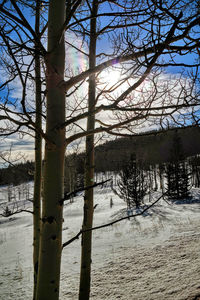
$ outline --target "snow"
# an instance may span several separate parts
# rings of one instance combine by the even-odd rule
[[[192,300],[200,298],[200,200],[200,189],[192,189],[192,196],[190,200],[172,204],[167,204],[164,200],[160,201],[143,216],[139,216],[93,232],[93,247],[91,300],[112,300],[116,299],[137,300],[143,299],[154,300],[161,299]],[[24,300],[32,299],[32,279],[33,275],[32,264],[32,215],[27,213],[21,213],[8,218],[0,217],[0,299],[11,299]],[[61,289],[60,300],[77,299],[78,292],[80,261],[80,238],[64,248],[62,258]],[[109,185],[107,187],[95,189],[95,204],[99,204],[95,207],[94,226],[103,224],[127,215],[126,206],[124,202],[111,192]],[[67,203],[64,208],[63,238],[64,242],[76,235],[81,228],[83,204],[83,195],[74,198],[74,203]],[[12,208],[13,202],[6,203],[7,188],[3,186],[0,190],[0,209],[4,209],[7,204]],[[25,193],[20,202],[16,192],[15,207],[31,208],[31,204],[26,198]],[[161,195],[157,191],[154,195],[154,201]],[[112,209],[110,205],[111,196],[113,201]],[[31,194],[32,182],[29,186]]]

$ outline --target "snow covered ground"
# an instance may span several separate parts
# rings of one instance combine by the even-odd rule
[[[149,210],[145,216],[140,216],[93,232],[93,252],[91,300],[113,300],[117,299],[136,300],[144,299],[151,300],[164,299],[189,300],[200,299],[200,189],[192,189],[192,201],[169,205],[162,200]],[[0,217],[0,299],[32,300],[32,214],[22,213],[8,218]],[[61,300],[77,299],[78,291],[80,260],[80,239],[63,249],[61,284]],[[94,225],[99,225],[126,215],[126,206],[124,202],[111,192],[110,186],[96,189],[95,200],[96,205]],[[63,243],[74,236],[81,228],[83,196],[76,197],[73,203],[68,203],[64,209]],[[3,187],[0,192],[1,197],[0,209],[6,205],[6,200],[3,196]],[[22,199],[20,203],[23,207],[31,207],[31,203]],[[112,196],[114,206],[110,207],[110,200]],[[154,193],[154,199],[159,198],[159,193]],[[19,200],[16,196],[14,200]]]

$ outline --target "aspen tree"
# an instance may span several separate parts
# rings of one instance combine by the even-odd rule
[[[90,295],[91,268],[92,256],[92,231],[82,233],[81,250],[81,271],[80,275],[79,300],[85,300],[89,299]],[[95,165],[94,156],[94,134],[86,136],[86,148],[85,171],[85,186],[89,186],[94,183],[94,163]],[[96,64],[96,43],[97,39],[96,26],[96,17],[98,9],[98,0],[94,0],[92,4],[91,18],[90,25],[90,34],[89,57],[89,68],[94,68]],[[87,120],[87,131],[95,130],[95,116],[93,112],[95,108],[96,98],[96,83],[95,74],[89,76],[88,101],[88,112],[89,112]],[[93,222],[94,200],[94,192],[92,188],[85,191],[84,200],[84,205],[83,222],[82,229],[85,230],[92,228]]]
[[[46,74],[47,96],[47,108],[46,131],[50,141],[46,141],[45,148],[44,176],[43,199],[40,242],[39,263],[38,279],[37,284],[37,300],[59,300],[60,267],[61,263],[62,239],[63,205],[60,201],[63,197],[63,183],[64,167],[65,145],[65,128],[54,129],[65,121],[65,90],[58,84],[64,80],[65,58],[65,50],[63,25],[65,21],[65,0],[50,0],[49,5],[48,30],[48,46],[46,58]]]
[[[42,166],[42,138],[40,133],[37,130],[35,133],[35,161],[34,184],[33,209],[33,260],[34,276],[33,299],[34,300],[36,296],[37,277],[38,271],[39,250],[40,230],[41,206],[41,202]],[[37,128],[42,128],[42,116],[41,118],[42,110],[42,105],[41,82],[41,70],[39,50],[39,46],[36,39],[35,44],[35,96],[36,118],[36,124]],[[39,38],[40,26],[40,18],[41,0],[36,0],[35,23],[35,31],[38,38]]]

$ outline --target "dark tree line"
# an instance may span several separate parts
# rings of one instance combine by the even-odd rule
[[[113,172],[117,174],[128,164],[131,158],[135,154],[140,163],[148,172],[149,181],[148,182],[149,186],[156,190],[159,188],[163,189],[163,175],[168,167],[168,177],[171,169],[176,169],[178,168],[172,165],[177,161],[184,161],[185,157],[190,157],[188,163],[190,167],[190,172],[192,185],[196,187],[200,187],[200,159],[198,155],[200,151],[197,145],[198,141],[199,128],[190,128],[179,131],[174,131],[161,133],[156,131],[150,136],[146,136],[130,138],[125,138],[117,139],[113,141],[109,141],[95,148],[95,173],[102,173]],[[74,153],[69,155],[65,158],[65,191],[68,192],[80,187],[83,183],[84,179],[84,169],[85,153],[83,152],[78,154]],[[10,167],[0,169],[0,185],[4,185],[8,184],[17,185],[21,183],[33,180],[34,168],[34,162],[29,162],[8,166]],[[161,161],[158,155],[159,148],[163,161]],[[170,162],[170,165],[166,166],[166,162]],[[166,142],[168,145],[167,149],[165,146]],[[141,153],[141,148],[144,151]],[[162,151],[164,147],[165,152]]]
[[[171,201],[186,199],[190,196],[190,189],[192,186],[199,187],[199,180],[200,160],[198,155],[193,157],[187,158],[184,152],[180,137],[176,131],[173,136],[172,145],[170,152],[170,161],[157,165],[145,165],[131,155],[129,160],[121,169],[117,183],[118,188],[116,192],[127,204],[127,208],[135,207],[138,208],[142,203],[147,194],[158,189],[158,184],[160,181],[160,188],[165,196]]]
[[[33,180],[34,176],[34,163],[29,161],[25,162],[27,163],[20,163],[13,165],[11,165],[6,168],[4,168],[0,169],[0,185],[19,185],[19,184]]]
[[[115,193],[127,203],[127,209],[135,207],[139,208],[144,201],[145,196],[149,195],[149,199],[151,202],[151,192],[158,190],[158,184],[160,181],[160,188],[164,195],[168,197],[168,200],[173,201],[185,199],[190,196],[190,188],[192,185],[192,181],[195,181],[191,179],[196,175],[191,173],[191,169],[192,167],[188,160],[184,160],[173,162],[168,162],[158,166],[152,165],[147,168],[131,158],[122,168],[119,174],[117,181],[117,188],[113,189]],[[193,161],[193,158],[190,159]]]

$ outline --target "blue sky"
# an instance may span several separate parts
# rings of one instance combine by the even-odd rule
[[[7,139],[6,143],[2,143],[1,150],[5,150],[8,145],[9,148],[12,143],[14,150],[25,151],[31,160],[33,157],[33,139],[29,138],[19,139],[18,133]],[[71,66],[75,75],[79,71],[86,68],[88,64],[87,60],[84,56],[84,54],[77,51],[71,48],[72,49],[66,49],[67,58],[66,62]],[[83,45],[80,38],[75,37],[72,33],[67,33],[66,35],[69,41],[74,44],[77,48],[81,48],[82,50],[86,52],[88,51],[88,47],[85,42]],[[110,43],[105,35],[101,40],[98,40],[98,46],[97,51],[98,53],[103,51],[108,52],[110,48]],[[172,74],[176,75],[182,72],[184,68],[178,67],[168,67],[165,71],[164,75],[167,80]],[[15,89],[11,93],[11,99],[15,100],[17,96],[20,100],[21,95],[20,94],[20,89],[19,78],[13,85],[10,85]],[[194,55],[189,54],[183,57],[176,55],[174,59],[177,61],[182,61],[185,63],[189,63],[194,61]],[[25,8],[23,12],[30,25],[34,28],[34,19],[30,12]],[[101,26],[105,26],[108,21],[108,18],[101,18],[102,23]],[[6,91],[0,91],[0,97],[4,98],[6,94]],[[34,98],[32,91],[28,96],[32,99]],[[107,6],[103,6],[102,11],[106,10]],[[117,73],[113,73],[113,77],[115,77]]]

